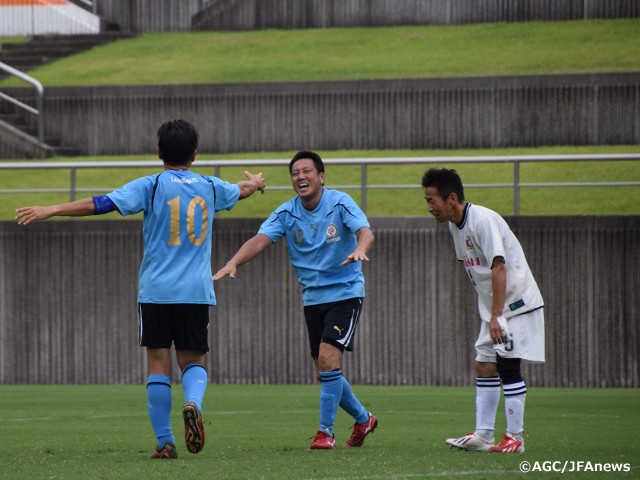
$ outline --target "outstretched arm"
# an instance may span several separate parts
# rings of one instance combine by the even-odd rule
[[[93,197],[88,197],[77,201],[48,206],[37,206],[21,207],[16,210],[17,214],[15,218],[20,225],[26,225],[34,221],[47,219],[53,216],[87,216],[92,215],[96,212]]]
[[[238,186],[240,187],[240,195],[239,199],[243,199],[248,197],[254,193],[258,190],[263,194],[265,187],[265,182],[262,176],[262,172],[254,175],[247,171],[244,171],[244,175],[249,179],[247,180],[238,182]]]
[[[374,242],[374,236],[370,228],[366,227],[362,227],[356,231],[356,235],[358,242],[354,251],[348,256],[346,260],[342,262],[342,266],[359,261],[368,261],[367,253],[371,248]]]
[[[271,238],[259,233],[243,244],[241,248],[237,252],[213,277],[214,282],[215,281],[227,275],[234,279],[237,267],[249,261],[255,257],[260,253],[268,246],[272,244]]]

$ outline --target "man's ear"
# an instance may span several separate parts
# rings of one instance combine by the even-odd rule
[[[159,147],[157,147],[157,154],[159,159],[163,159],[163,157],[162,152],[161,152]]]

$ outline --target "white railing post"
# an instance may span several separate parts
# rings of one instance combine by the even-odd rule
[[[32,107],[10,96],[0,92],[0,97],[37,116],[38,140],[40,143],[44,143],[44,103],[43,99],[44,95],[44,89],[42,85],[38,80],[0,61],[0,69],[5,71],[12,75],[17,77],[26,82],[31,84],[36,88],[37,92],[36,104],[37,108]]]
[[[70,168],[70,201],[72,202],[76,200],[77,183],[76,168]]]
[[[367,164],[366,162],[361,165],[361,208],[364,213],[366,213],[367,193]]]

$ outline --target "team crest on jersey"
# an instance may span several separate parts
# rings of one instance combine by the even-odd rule
[[[467,250],[471,250],[475,248],[473,244],[470,236],[467,236],[465,241]]]
[[[332,223],[330,223],[326,231],[326,238],[327,236],[326,242],[329,243],[336,242],[340,240],[338,229],[336,225]]]

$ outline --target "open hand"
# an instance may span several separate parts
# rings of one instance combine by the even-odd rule
[[[26,225],[34,221],[38,220],[42,220],[50,218],[54,213],[51,207],[30,206],[28,207],[21,207],[16,210],[17,214],[15,218],[20,225]]]

